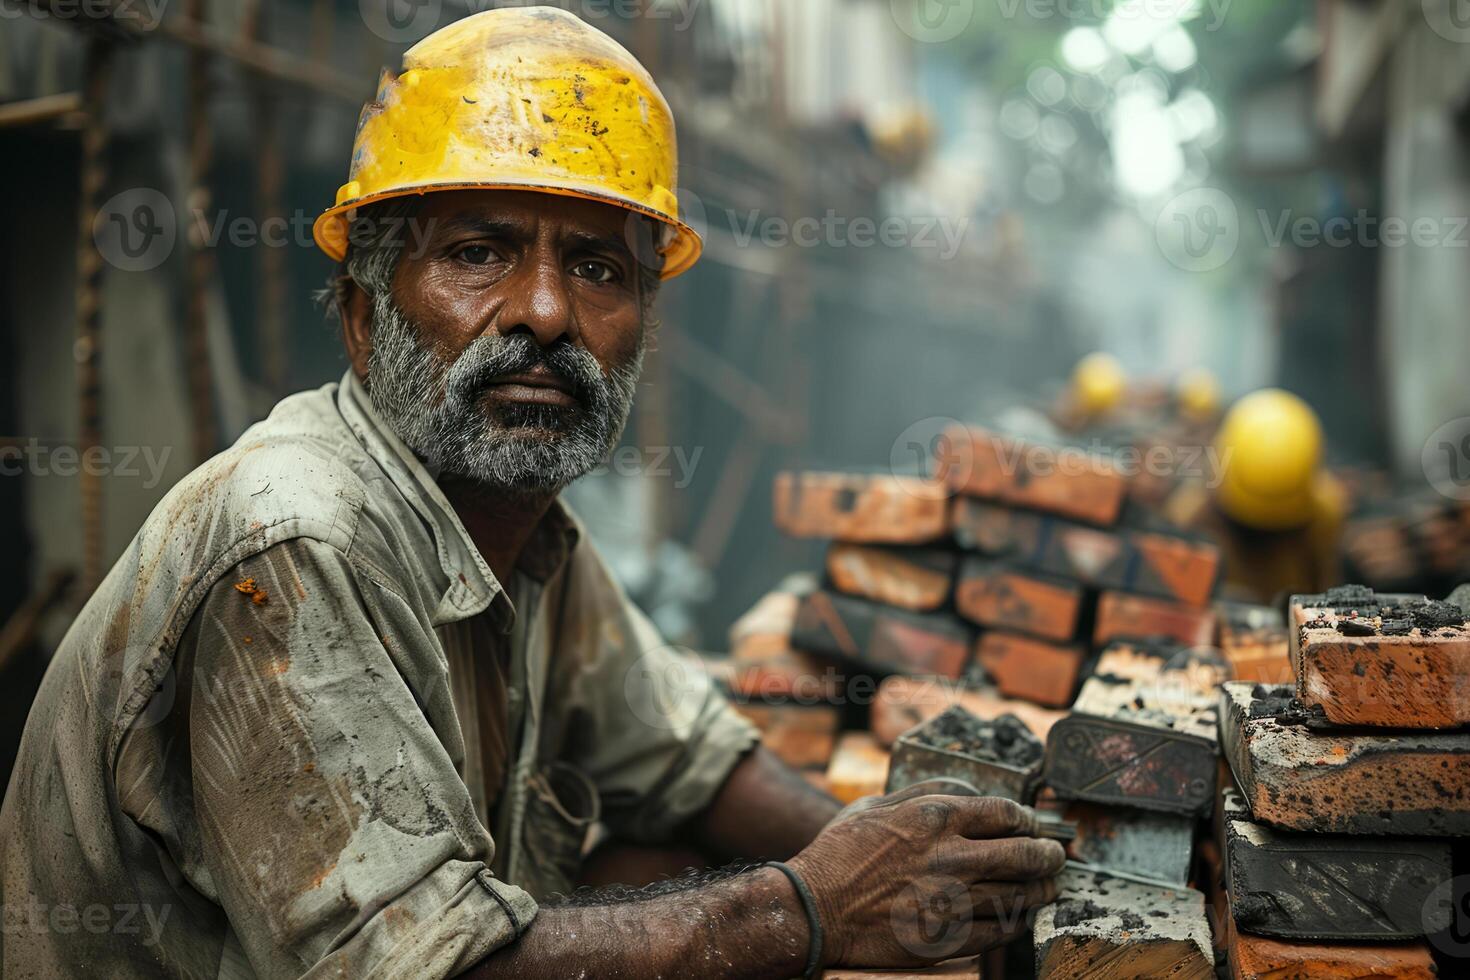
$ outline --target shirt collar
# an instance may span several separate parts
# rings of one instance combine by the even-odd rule
[[[429,525],[435,541],[438,563],[445,577],[444,593],[432,619],[436,626],[463,620],[489,610],[494,624],[506,631],[514,624],[515,611],[506,590],[490,569],[450,503],[427,468],[374,409],[370,396],[354,372],[349,368],[340,384],[338,400],[342,415],[367,452],[419,516]],[[559,500],[555,500],[532,536],[518,566],[534,578],[545,582],[565,564],[582,536],[579,520]]]

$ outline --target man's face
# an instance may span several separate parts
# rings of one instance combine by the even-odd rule
[[[349,350],[380,414],[432,468],[506,492],[533,495],[554,492],[599,465],[615,445],[626,422],[641,364],[645,334],[638,262],[627,245],[628,212],[615,207],[571,198],[524,192],[470,191],[428,194],[399,238],[405,244],[390,290],[372,297],[367,351],[355,350],[349,321]]]

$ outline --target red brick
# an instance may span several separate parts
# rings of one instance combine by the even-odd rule
[[[1188,646],[1212,646],[1215,638],[1216,617],[1211,609],[1188,607],[1157,599],[1116,592],[1104,592],[1099,599],[1093,640],[1098,646],[1119,639],[1165,637]]]
[[[1006,696],[1028,700],[1049,707],[1065,707],[1070,704],[1085,653],[1080,646],[1055,644],[1018,635],[999,632],[988,632],[980,638],[977,648],[977,657],[988,679]]]
[[[828,575],[837,591],[916,611],[928,611],[940,607],[948,599],[957,560],[955,552],[937,549],[836,543],[827,551],[826,562]]]
[[[915,613],[840,594],[820,590],[802,598],[791,637],[795,648],[818,654],[839,657],[859,669],[887,673],[931,674],[949,678],[959,678],[971,660],[971,629],[948,613]]]
[[[789,639],[801,598],[793,592],[776,591],[766,595],[733,625],[730,630],[731,666],[730,690],[745,699],[781,699],[794,697],[803,701],[831,701],[840,693],[842,683],[838,671],[831,663],[793,648]]]
[[[1027,574],[1006,565],[971,557],[962,564],[955,592],[955,604],[961,615],[984,626],[1019,631],[1047,639],[1062,641],[1074,638],[1083,601],[1082,589],[1077,585]]]
[[[1109,462],[1076,449],[1052,447],[1004,437],[979,429],[950,428],[940,439],[937,447],[936,476],[954,489],[975,497],[1066,516],[1102,526],[1116,523],[1128,490],[1128,480]]]
[[[866,796],[882,794],[887,777],[890,753],[878,743],[874,736],[866,732],[849,731],[841,734],[827,772],[828,791],[845,804]]]
[[[1105,530],[1037,513],[1017,510],[962,497],[955,504],[955,533],[961,543],[992,557],[1003,558],[1020,566],[1081,582],[1092,587],[1134,592],[1194,605],[1206,604],[1214,589],[1222,561],[1215,545],[1161,530],[1143,530],[1121,527]]]
[[[735,703],[735,708],[761,730],[763,745],[792,767],[826,769],[834,750],[839,721],[836,708],[825,705]]]
[[[1070,868],[1061,875],[1058,901],[1039,910],[1034,925],[1037,980],[1132,980],[1167,977],[1171,980],[1213,980],[1215,974],[1210,928],[1201,892],[1185,888],[1173,889],[1100,876]]]
[[[1436,628],[1415,625],[1400,635],[1389,635],[1414,623],[1409,617],[1422,596],[1404,600],[1379,596],[1357,603],[1364,608],[1355,610],[1352,601],[1340,606],[1328,595],[1319,597],[1293,596],[1291,611],[1292,662],[1297,681],[1297,695],[1305,705],[1322,709],[1327,719],[1336,724],[1418,728],[1449,728],[1470,724],[1470,630],[1462,619],[1459,625]],[[1368,635],[1351,635],[1343,631],[1352,628]],[[1438,603],[1440,610],[1454,608]]]
[[[1230,666],[1232,679],[1268,683],[1288,683],[1294,680],[1289,645],[1289,636],[1283,616],[1273,607],[1236,603],[1219,603],[1216,608],[1219,614],[1221,650]]]
[[[1093,670],[1095,676],[1116,678],[1148,684],[1158,693],[1177,691],[1186,696],[1192,694],[1213,696],[1221,683],[1229,678],[1229,668],[1225,659],[1210,647],[1186,647],[1169,641],[1121,640],[1112,642],[1101,652]]]
[[[1245,934],[1232,929],[1229,962],[1231,980],[1368,980],[1373,977],[1388,980],[1434,980],[1438,975],[1428,945],[1424,942],[1396,944],[1326,944],[1304,941],[1289,941]]]
[[[1065,712],[1043,708],[1028,702],[1006,699],[992,689],[967,688],[939,679],[893,676],[882,681],[873,702],[870,723],[873,734],[882,745],[889,746],[906,731],[937,716],[952,705],[958,704],[978,717],[992,721],[1005,714],[1015,714],[1044,742],[1052,726],[1065,716]]]
[[[1223,687],[1220,728],[1221,746],[1254,819],[1283,829],[1330,833],[1412,836],[1470,836],[1470,732],[1417,732],[1389,734],[1314,730],[1304,725],[1291,706],[1293,689],[1230,681]]]
[[[922,543],[941,538],[949,532],[950,494],[943,486],[933,481],[903,476],[804,472],[778,474],[774,489],[774,520],[777,528],[797,538],[827,538],[860,543]]]

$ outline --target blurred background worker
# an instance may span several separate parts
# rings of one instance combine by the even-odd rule
[[[1129,379],[1119,360],[1111,354],[1104,352],[1094,352],[1083,358],[1074,369],[1069,383],[1056,404],[1054,418],[1058,426],[1068,431],[1105,424],[1123,405],[1128,394]]]
[[[1284,593],[1318,592],[1338,581],[1338,542],[1347,507],[1346,490],[1322,467],[1323,435],[1318,416],[1301,398],[1276,388],[1254,392],[1236,403],[1225,416],[1215,439],[1212,463],[1219,471],[1180,487],[1164,506],[1168,519],[1211,535],[1225,551],[1225,595],[1269,602]]]

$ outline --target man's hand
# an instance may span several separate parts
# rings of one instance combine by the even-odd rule
[[[1033,838],[1037,821],[1032,810],[1001,798],[919,795],[914,788],[844,813],[789,863],[814,892],[825,935],[823,959],[829,964],[853,966],[911,966],[976,953],[1010,939],[1025,927],[1025,911],[1056,898],[1055,878],[1065,863],[1065,850],[1056,841]]]

